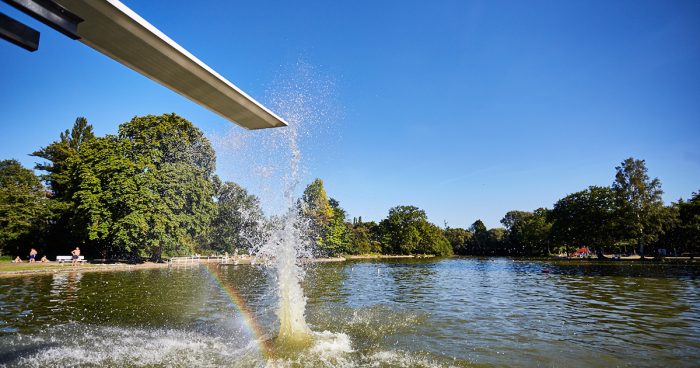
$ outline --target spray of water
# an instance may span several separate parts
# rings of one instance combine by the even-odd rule
[[[252,186],[261,194],[261,201],[266,210],[272,214],[271,219],[260,226],[259,232],[264,235],[254,242],[253,253],[276,270],[277,295],[279,302],[276,310],[280,325],[277,341],[283,344],[309,343],[313,335],[304,318],[306,300],[301,285],[305,273],[300,260],[312,257],[312,244],[309,235],[308,220],[301,215],[295,198],[300,190],[299,186],[305,175],[302,153],[306,144],[313,140],[317,143],[319,137],[328,131],[331,107],[329,103],[332,86],[326,79],[320,78],[308,64],[299,63],[292,73],[274,83],[266,103],[289,123],[288,127],[262,131],[241,133],[230,131],[222,136],[211,139],[218,152],[223,152],[225,157],[230,160],[231,156],[245,158],[245,162],[224,162],[225,166],[239,169],[236,177],[259,178]],[[241,173],[240,169],[248,167],[248,173]]]

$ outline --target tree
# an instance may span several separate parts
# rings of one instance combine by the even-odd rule
[[[350,231],[346,223],[346,212],[340,206],[338,201],[334,199],[328,199],[322,179],[316,179],[306,187],[302,196],[299,202],[302,216],[309,220],[309,228],[310,236],[313,238],[319,253],[325,255],[333,255],[347,251],[350,246]]]
[[[506,228],[492,228],[487,231],[486,254],[489,255],[504,255],[509,253],[505,250],[505,246]]]
[[[693,193],[691,197],[688,201],[681,200],[666,208],[666,214],[664,224],[664,234],[660,237],[658,246],[669,249],[673,249],[678,253],[688,253],[696,257],[700,251],[700,191]]]
[[[551,230],[553,242],[563,245],[569,249],[584,246],[595,246],[600,247],[611,246],[618,241],[616,221],[617,217],[616,196],[612,189],[605,187],[592,186],[587,189],[571,194],[557,201],[547,217],[552,224]]]
[[[344,209],[341,208],[339,202],[332,198],[328,202],[332,211],[332,215],[327,224],[323,228],[321,240],[319,245],[321,252],[327,255],[336,255],[340,253],[347,252],[350,246],[350,232],[346,223],[346,219],[347,215]]]
[[[385,253],[396,254],[413,254],[418,247],[420,240],[420,234],[419,225],[423,222],[427,222],[427,217],[424,211],[414,206],[398,206],[390,209],[388,217],[380,222],[379,226],[381,226],[383,250]]]
[[[317,178],[310,184],[306,187],[301,198],[302,210],[303,215],[311,220],[314,225],[321,227],[328,224],[331,220],[333,216],[333,210],[330,205],[322,180]]]
[[[661,233],[662,225],[662,213],[663,207],[661,183],[658,178],[650,179],[647,173],[647,169],[644,160],[637,160],[629,157],[616,167],[615,181],[612,186],[615,193],[619,212],[618,223],[621,234],[625,238],[637,240],[642,258],[644,254],[644,244],[656,241]]]
[[[201,131],[186,120],[174,114],[170,115],[137,117],[119,127],[119,136],[109,136],[88,141],[80,151],[78,178],[80,186],[74,197],[77,210],[76,217],[84,222],[85,236],[93,245],[92,250],[106,256],[137,258],[147,257],[155,260],[175,255],[190,254],[195,250],[197,240],[207,233],[215,211],[213,182],[212,178],[215,165],[215,158],[213,150]]]
[[[48,161],[36,164],[35,169],[47,172],[42,177],[51,190],[54,199],[61,201],[70,201],[72,196],[76,189],[76,184],[74,176],[75,171],[72,162],[77,156],[84,144],[95,138],[92,127],[84,117],[77,117],[71,130],[67,129],[59,135],[59,140],[33,153],[32,156],[43,158]]]
[[[38,177],[30,170],[25,168],[16,160],[2,160],[0,164],[0,254],[12,253],[17,254],[23,253],[31,247],[40,248],[39,240],[45,229],[49,214],[47,194]]]
[[[445,236],[450,243],[454,254],[465,255],[467,254],[467,248],[472,237],[472,233],[465,229],[459,228],[451,228],[447,227],[444,232]]]
[[[379,226],[374,222],[362,222],[361,220],[355,222],[351,229],[350,238],[349,253],[356,254],[361,254],[378,253],[382,252],[381,241],[380,243],[381,236]]]
[[[250,250],[252,239],[259,239],[261,227],[264,218],[259,200],[256,196],[249,194],[244,188],[233,182],[218,183],[216,179],[216,214],[212,222],[211,232],[207,237],[208,248],[221,253],[226,252],[233,253],[235,249]]]
[[[509,211],[500,222],[506,227],[505,241],[510,248],[505,252],[509,254],[531,256],[549,254],[549,243],[551,224],[547,220],[548,209],[540,208],[533,213],[524,211]]]
[[[466,253],[472,255],[483,255],[487,254],[487,250],[489,243],[489,236],[488,231],[484,223],[479,219],[470,226],[469,231],[473,234],[469,242]]]
[[[0,164],[0,254],[10,252],[19,254],[29,249],[30,244],[37,248],[50,216],[46,191],[32,171],[25,168],[16,160],[2,160]]]
[[[435,225],[428,222],[426,212],[414,206],[398,206],[390,209],[388,217],[380,222],[379,226],[381,237],[382,249],[384,253],[395,254],[418,254],[452,255],[452,250],[449,242],[445,237],[441,229]]]
[[[443,230],[431,223],[426,221],[421,223],[419,227],[420,239],[418,246],[415,252],[421,254],[430,254],[438,256],[449,256],[453,255],[452,247],[448,239],[444,235]]]
[[[47,161],[35,164],[35,168],[46,173],[40,176],[49,188],[51,200],[49,204],[52,216],[47,236],[48,246],[55,251],[62,249],[66,250],[78,244],[85,246],[85,238],[81,236],[84,232],[84,224],[75,222],[76,217],[74,195],[79,189],[80,152],[86,144],[95,139],[93,128],[84,117],[77,117],[71,130],[67,129],[59,135],[59,139],[31,154]]]

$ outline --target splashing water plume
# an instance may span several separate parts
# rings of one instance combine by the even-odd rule
[[[268,97],[270,107],[288,122],[288,127],[266,130],[261,132],[229,133],[220,138],[215,137],[211,140],[218,151],[235,153],[234,157],[243,157],[249,162],[231,164],[227,162],[227,166],[238,168],[248,166],[250,173],[235,175],[239,177],[258,177],[264,206],[273,213],[272,220],[265,224],[260,224],[262,239],[252,241],[254,254],[276,270],[276,288],[278,304],[276,313],[279,321],[279,332],[275,342],[282,349],[311,345],[313,333],[306,323],[305,316],[306,299],[300,284],[304,277],[304,270],[301,266],[301,260],[312,257],[313,244],[308,235],[309,223],[299,212],[295,197],[304,172],[302,164],[302,146],[313,135],[317,140],[319,132],[323,133],[329,119],[329,97],[332,83],[325,82],[316,75],[308,64],[300,63],[291,77],[277,82]],[[260,150],[264,150],[266,154],[260,154]],[[282,189],[276,184],[282,183]]]

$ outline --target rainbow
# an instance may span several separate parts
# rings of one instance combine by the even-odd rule
[[[254,318],[253,314],[247,307],[245,302],[238,292],[234,288],[223,281],[214,267],[207,265],[204,268],[212,281],[219,289],[221,289],[230,301],[233,308],[239,315],[242,321],[242,325],[251,337],[252,341],[256,342],[257,349],[264,359],[271,357],[271,351],[270,340],[264,338],[263,330]]]

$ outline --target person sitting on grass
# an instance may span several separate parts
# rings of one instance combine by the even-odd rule
[[[77,247],[72,251],[71,250],[72,258],[72,266],[78,265],[77,264],[79,259],[80,253],[80,249],[81,248]]]
[[[41,263],[47,263],[48,261],[47,257],[46,256],[45,254],[40,260]]]
[[[19,256],[18,256],[11,262],[16,263],[21,263],[23,262]]]

